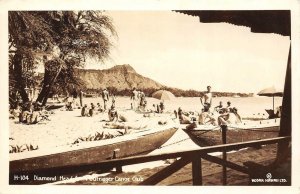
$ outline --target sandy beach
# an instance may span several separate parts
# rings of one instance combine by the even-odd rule
[[[115,135],[125,131],[124,129],[110,129],[105,127],[106,123],[108,123],[108,116],[107,112],[96,112],[93,117],[81,117],[81,109],[75,109],[72,111],[66,111],[64,107],[56,110],[50,111],[53,113],[49,115],[49,121],[45,120],[36,124],[30,125],[21,123],[16,119],[9,121],[10,129],[10,145],[17,145],[30,144],[34,146],[39,146],[39,150],[48,149],[61,146],[72,145],[77,138],[91,136],[97,133],[101,133]],[[160,120],[164,120],[169,118],[169,113],[165,114],[156,115],[151,118],[147,117],[143,117],[143,114],[136,113],[135,111],[123,108],[119,108],[118,113],[126,116],[130,120],[124,123],[125,125],[136,127],[137,129],[129,130],[129,133],[133,133],[139,129],[155,127]]]
[[[33,125],[22,124],[17,121],[17,119],[9,121],[10,131],[10,145],[14,146],[19,145],[30,144],[34,147],[38,146],[38,152],[42,153],[61,149],[59,148],[73,147],[79,145],[74,143],[79,137],[88,137],[98,133],[117,135],[121,132],[125,132],[125,129],[109,129],[105,128],[108,118],[107,112],[97,113],[92,117],[84,117],[80,116],[81,109],[75,109],[72,111],[66,111],[64,107],[53,111],[49,116],[49,119]],[[176,150],[185,150],[201,148],[195,144],[181,128],[172,111],[179,105],[186,109],[197,110],[197,106],[190,108],[187,103],[183,103],[183,99],[178,99],[179,103],[170,102],[166,102],[166,113],[162,114],[152,114],[151,117],[147,117],[130,109],[130,101],[128,97],[117,97],[116,109],[121,114],[131,119],[124,125],[132,125],[141,128],[154,129],[159,128],[158,121],[168,121],[168,125],[179,128],[179,130],[160,148],[153,151],[148,154],[156,154],[170,152]],[[143,180],[173,162],[171,159],[166,161],[158,161],[128,166],[123,166],[123,173],[116,176],[125,177],[140,176]],[[240,163],[254,159],[263,163],[272,161],[275,157],[276,147],[272,146],[257,150],[250,149],[234,153],[229,155],[232,160]],[[124,185],[138,184],[138,180],[128,181],[122,181],[98,182],[85,180],[86,176],[97,177],[114,177],[115,173],[103,174],[99,174],[88,171],[86,175],[81,175],[79,179],[73,179],[66,182],[58,182],[54,184],[101,184]],[[203,164],[203,172],[204,180],[204,185],[216,185],[221,184],[220,180],[221,174],[221,167],[215,164],[205,161]],[[191,185],[191,165],[189,164],[176,173],[171,177],[161,182],[161,185]],[[247,185],[247,175],[242,174],[229,170],[229,184],[240,185]],[[99,98],[85,98],[85,104],[101,102]],[[254,115],[248,108],[248,116],[261,118],[262,113]],[[150,104],[159,103],[158,99],[148,98]],[[136,133],[141,129],[132,129],[127,133]],[[28,155],[36,151],[23,151],[23,155],[28,152]],[[258,107],[254,107],[252,111],[258,110]],[[220,153],[215,153],[212,155],[220,155]],[[268,121],[262,120],[262,122],[270,122]],[[243,161],[239,160],[242,156]],[[251,121],[243,121],[247,123]]]

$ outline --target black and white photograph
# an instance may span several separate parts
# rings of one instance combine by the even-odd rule
[[[8,124],[4,129],[6,142],[0,144],[8,158],[8,171],[6,178],[7,186],[30,185],[56,185],[56,187],[73,186],[134,186],[269,186],[292,186],[295,181],[292,170],[295,164],[292,146],[299,139],[291,136],[295,128],[293,103],[298,100],[292,97],[294,92],[292,78],[294,61],[294,41],[292,32],[294,19],[292,9],[199,9],[129,10],[102,9],[99,5],[94,9],[62,9],[20,10],[8,9],[6,26],[8,34],[4,52],[8,60],[1,65],[6,67],[8,73],[0,73],[7,77],[6,85],[7,99],[3,107],[7,118],[0,118]]]

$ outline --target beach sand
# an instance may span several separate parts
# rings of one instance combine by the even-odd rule
[[[49,117],[50,121],[45,120],[37,124],[28,125],[20,123],[17,119],[11,120],[9,122],[10,131],[9,131],[10,145],[18,145],[20,146],[25,144],[29,145],[38,146],[39,150],[50,149],[53,147],[72,145],[77,138],[81,137],[86,137],[91,136],[98,132],[106,134],[119,135],[118,131],[125,132],[125,129],[111,129],[105,128],[108,118],[107,112],[100,113],[100,112],[92,117],[84,117],[80,116],[81,110],[76,108],[72,111],[66,111],[63,107],[62,109],[56,110]],[[140,128],[146,127],[148,128],[155,127],[159,120],[163,120],[168,119],[168,114],[157,115],[157,116],[150,118],[143,117],[143,114],[138,114],[131,110],[120,110],[119,113],[131,119],[123,124]],[[129,130],[132,134],[136,130]]]

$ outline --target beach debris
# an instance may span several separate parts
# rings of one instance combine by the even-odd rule
[[[127,133],[126,129],[123,133],[123,131],[116,131],[121,135],[125,135]]]
[[[115,137],[119,136],[120,135],[115,135],[108,133],[107,133],[105,137],[105,138],[110,139],[114,138]]]
[[[177,158],[175,158],[171,159],[173,158],[164,160],[165,164],[171,164],[175,162],[176,160],[177,162]]]
[[[32,144],[27,145],[29,144],[24,144],[20,146],[18,145],[8,145],[10,146],[9,151],[9,153],[18,153],[26,151],[30,151],[37,150],[39,148],[37,144],[37,146],[33,146]]]
[[[242,120],[256,121],[268,120],[268,118],[254,117],[243,117]]]
[[[194,122],[186,126],[186,130],[191,130],[197,128],[197,126],[196,122]]]
[[[96,141],[103,139],[104,135],[104,132],[101,133],[97,132],[96,133],[94,139]]]
[[[97,141],[101,140],[110,139],[117,137],[122,136],[126,134],[127,134],[127,130],[123,131],[125,132],[121,131],[116,131],[119,133],[117,134],[112,134],[108,132],[109,133],[104,134],[104,132],[101,133],[97,132],[93,135],[91,135],[91,134],[86,137],[80,137],[78,138],[72,143],[73,145],[76,144],[83,142],[92,141]]]
[[[158,121],[159,126],[160,125],[164,125],[167,124],[167,121],[166,121],[160,120],[162,121]]]

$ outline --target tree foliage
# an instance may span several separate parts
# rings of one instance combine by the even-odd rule
[[[37,100],[45,104],[53,87],[63,88],[66,83],[79,85],[74,74],[75,68],[82,67],[87,57],[92,57],[97,59],[102,62],[109,57],[111,46],[112,48],[112,37],[116,35],[111,19],[100,11],[9,11],[9,43],[10,59],[10,84],[18,91],[25,102],[29,100],[27,95],[24,89],[28,83],[27,74],[28,70],[36,70],[36,64],[44,64],[44,76],[42,84],[42,88]]]

